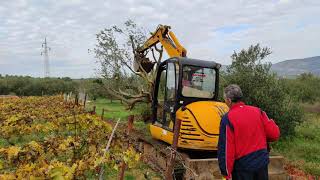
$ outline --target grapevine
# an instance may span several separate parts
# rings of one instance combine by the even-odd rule
[[[102,120],[99,116],[86,113],[81,106],[75,106],[64,103],[62,96],[50,96],[48,97],[27,97],[12,99],[1,99],[0,104],[0,179],[67,179],[86,179],[89,174],[93,174],[96,178],[101,167],[106,167],[114,169],[118,169],[119,163],[123,160],[128,164],[128,168],[134,168],[135,164],[140,160],[140,155],[132,148],[124,149],[119,135],[113,142],[111,148],[107,153],[103,152],[112,130],[112,125],[107,122]]]

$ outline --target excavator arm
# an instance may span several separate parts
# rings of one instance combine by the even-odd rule
[[[165,25],[159,25],[155,32],[151,34],[153,35],[139,48],[137,50],[140,54],[144,53],[147,50],[155,45],[160,42],[170,57],[186,57],[186,53],[187,53],[186,49],[181,45],[176,37],[172,31],[170,31],[170,28],[172,27]]]
[[[150,72],[154,65],[154,62],[151,62],[146,56],[147,53],[145,53],[147,50],[155,46],[156,44],[161,43],[164,48],[169,56],[170,57],[186,57],[187,52],[185,48],[181,45],[176,37],[172,31],[170,31],[171,26],[163,25],[159,25],[155,32],[150,34],[152,35],[150,36],[142,46],[136,49],[135,54],[135,60],[133,66],[135,71],[141,71],[140,66],[141,65],[144,70],[148,73]]]

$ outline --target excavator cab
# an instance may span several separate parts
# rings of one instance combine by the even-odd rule
[[[212,61],[205,61],[187,58],[185,57],[176,57],[166,60],[160,64],[155,83],[155,90],[153,95],[152,112],[152,124],[150,127],[151,133],[154,138],[164,141],[170,144],[172,143],[173,132],[175,119],[180,118],[182,122],[178,147],[189,149],[213,150],[217,145],[213,138],[216,140],[220,130],[218,129],[221,117],[227,109],[227,107],[217,101],[219,85],[219,69],[221,65]],[[218,103],[221,107],[220,109],[214,108]],[[218,113],[218,117],[214,115]]]

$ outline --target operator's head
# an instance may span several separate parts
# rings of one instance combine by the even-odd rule
[[[239,86],[235,84],[232,84],[228,86],[224,89],[224,99],[226,104],[230,107],[231,107],[232,103],[235,103],[241,101],[241,100],[243,96],[243,94],[240,87]]]

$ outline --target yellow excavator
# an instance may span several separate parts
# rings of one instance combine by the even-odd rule
[[[174,130],[179,129],[173,126],[181,119],[180,132],[178,138],[177,146],[183,153],[182,160],[186,167],[182,172],[183,179],[221,179],[220,171],[218,165],[218,160],[212,152],[217,150],[219,131],[219,127],[221,118],[228,110],[227,104],[217,101],[219,85],[219,69],[221,65],[212,61],[206,61],[188,58],[186,49],[181,45],[172,31],[170,31],[170,26],[159,25],[155,32],[151,35],[141,47],[136,49],[135,55],[139,57],[139,61],[140,65],[134,68],[137,72],[142,67],[146,72],[150,72],[153,68],[157,71],[156,79],[154,83],[155,87],[153,92],[152,111],[152,122],[150,129],[152,137],[173,145]],[[163,170],[168,168],[167,159],[167,151],[162,151],[164,146],[154,146],[148,142],[143,144],[143,155],[150,161]],[[284,160],[282,156],[270,156],[269,170],[268,171],[270,179],[286,179],[288,178],[283,167]],[[145,56],[148,50],[159,43],[163,46],[170,58],[160,63],[159,68],[154,68],[154,63],[149,60]],[[179,172],[179,165],[174,167],[175,172]],[[175,148],[176,140],[173,146]]]
[[[153,138],[172,144],[173,140],[173,135],[174,123],[176,119],[181,119],[181,124],[178,142],[178,148],[190,150],[217,150],[219,131],[219,126],[221,118],[228,110],[226,104],[217,101],[219,86],[219,69],[221,65],[213,61],[206,61],[195,59],[187,58],[187,50],[181,45],[169,26],[163,25],[159,25],[155,32],[150,36],[142,46],[136,49],[136,54],[142,55],[151,48],[160,43],[166,51],[170,58],[160,63],[157,73],[155,83],[155,88],[153,93],[152,112],[152,123],[150,127],[151,134]],[[150,72],[150,68],[146,71]]]

